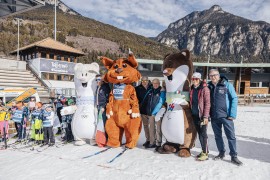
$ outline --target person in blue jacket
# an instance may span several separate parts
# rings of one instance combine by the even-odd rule
[[[53,110],[52,111],[52,106],[50,104],[46,104],[42,107],[44,107],[44,110],[40,113],[39,118],[40,119],[41,119],[43,124],[44,140],[44,144],[42,145],[46,145],[53,146],[55,143],[55,139],[53,131],[54,114],[55,114]]]
[[[235,118],[236,120],[238,98],[234,88],[232,84],[228,82],[227,78],[223,76],[220,76],[218,69],[211,69],[209,72],[209,77],[211,81],[208,84],[210,91],[211,106],[210,111],[211,122],[214,133],[216,143],[219,153],[214,159],[216,160],[225,158],[225,147],[222,136],[222,125],[225,132],[226,138],[227,136],[230,152],[231,162],[237,165],[242,165],[242,163],[237,157],[236,141],[234,123]]]
[[[21,142],[24,138],[25,140],[26,134],[26,122],[28,117],[29,111],[28,113],[28,108],[23,105],[25,104],[21,101],[17,101],[16,104],[17,109],[15,110],[13,114],[12,119],[16,124],[17,122],[18,134],[18,138],[16,142]]]
[[[148,99],[146,109],[149,125],[149,130],[144,133],[148,132],[150,134],[146,135],[148,136],[150,141],[149,144],[146,145],[145,148],[153,148],[160,147],[161,145],[162,140],[161,127],[161,121],[155,121],[155,117],[157,113],[158,113],[165,101],[165,90],[162,90],[161,86],[160,85],[160,81],[157,79],[153,79],[152,82],[152,86],[148,94]]]

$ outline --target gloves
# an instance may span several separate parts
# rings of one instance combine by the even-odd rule
[[[157,122],[157,121],[161,120],[161,116],[162,118],[166,110],[165,108],[161,108],[158,112],[155,117],[155,121]]]
[[[131,115],[132,118],[136,118],[140,116],[140,113],[132,113],[132,109],[130,109],[129,111],[128,109],[128,114],[132,114]]]

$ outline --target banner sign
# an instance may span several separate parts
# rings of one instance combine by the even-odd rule
[[[57,60],[53,60],[43,59],[41,57],[40,62],[40,71],[43,72],[56,73],[65,74],[69,74],[74,75],[74,69],[75,63],[62,61]]]

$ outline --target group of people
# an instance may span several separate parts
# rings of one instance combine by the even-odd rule
[[[238,100],[234,88],[225,77],[220,76],[218,69],[210,69],[209,74],[210,81],[208,84],[202,80],[200,73],[196,72],[192,75],[192,84],[190,92],[190,105],[193,119],[202,149],[201,153],[196,157],[202,161],[207,160],[209,151],[208,146],[208,138],[207,134],[208,122],[211,121],[217,147],[219,153],[214,159],[223,159],[225,155],[225,148],[222,136],[222,125],[228,141],[230,151],[231,161],[241,166],[242,162],[237,157],[236,142],[234,124],[233,120],[236,118]],[[63,97],[59,97],[53,102],[54,107],[50,104],[44,104],[41,102],[36,102],[35,105],[28,108],[20,101],[15,103],[11,110],[11,119],[15,122],[18,135],[18,142],[26,137],[26,122],[29,118],[31,122],[31,139],[44,144],[54,145],[55,141],[53,130],[54,115],[57,115],[66,132],[65,141],[74,141],[71,128],[72,115],[61,116],[60,112],[63,106],[72,105],[75,103],[73,98],[63,101]],[[139,104],[139,107],[145,135],[146,141],[143,145],[146,148],[156,148],[156,151],[162,144],[162,132],[161,130],[162,116],[166,110],[166,87],[164,83],[160,83],[159,79],[154,79],[151,81],[146,77],[142,77],[140,85],[135,88]],[[104,127],[106,123],[106,108],[111,90],[110,85],[103,81],[103,76],[97,75],[96,77],[97,85],[95,102],[98,113],[102,112],[102,116]],[[0,116],[1,133],[3,126],[3,116]],[[61,128],[59,128],[57,134],[61,133]]]
[[[213,130],[217,147],[219,154],[213,159],[223,159],[225,156],[225,147],[222,135],[222,126],[223,126],[228,142],[230,151],[231,161],[238,165],[242,165],[242,163],[237,157],[236,142],[234,124],[233,120],[236,119],[238,98],[233,86],[224,76],[220,76],[218,69],[211,69],[209,72],[209,77],[211,81],[208,84],[202,80],[200,73],[196,72],[192,75],[192,84],[190,92],[190,104],[193,121],[197,131],[202,150],[200,154],[197,155],[197,159],[201,161],[207,160],[209,151],[208,146],[208,137],[207,133],[208,123],[211,119],[211,123]],[[160,113],[164,115],[166,104],[166,89],[165,84],[161,86],[158,79],[153,79],[151,83],[147,77],[142,77],[141,84],[135,88],[139,102],[141,116],[145,134],[146,142],[142,145],[146,148],[154,148],[157,150],[161,146],[162,140],[161,124],[162,120]]]
[[[25,107],[25,103],[21,101],[13,102],[12,106],[9,110],[3,105],[0,106],[0,120],[1,142],[4,138],[8,139],[9,125],[8,120],[13,120],[14,122],[17,133],[13,138],[17,138],[16,143],[19,143],[25,140],[30,141],[34,141],[38,144],[53,146],[55,143],[55,134],[53,130],[54,123],[56,117],[60,120],[61,126],[56,134],[57,135],[62,134],[62,130],[66,131],[65,132],[65,136],[61,138],[63,141],[70,142],[74,140],[72,133],[71,127],[72,115],[67,115],[61,116],[60,111],[62,107],[74,104],[74,100],[72,97],[67,99],[60,95],[56,100],[51,103],[45,104],[41,102],[35,102],[35,98],[32,98]],[[27,121],[31,122],[30,123],[30,129],[28,133],[26,131]],[[4,126],[6,131],[6,138],[4,135]]]

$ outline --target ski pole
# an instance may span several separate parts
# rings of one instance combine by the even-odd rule
[[[129,148],[125,148],[123,151],[118,154],[112,159],[109,161],[108,162],[108,163],[112,163],[113,161],[119,157],[124,154],[124,152]]]

